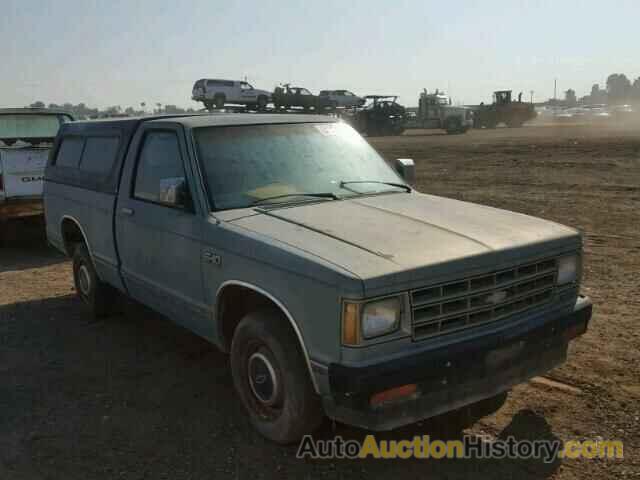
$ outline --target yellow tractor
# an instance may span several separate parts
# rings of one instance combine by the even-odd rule
[[[489,105],[481,104],[474,109],[474,128],[496,128],[499,124],[504,124],[508,127],[520,127],[526,122],[535,118],[537,114],[533,104],[522,101],[522,92],[518,97],[518,101],[512,100],[512,90],[494,91],[493,98],[493,104]]]

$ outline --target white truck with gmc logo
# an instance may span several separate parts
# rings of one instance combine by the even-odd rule
[[[0,109],[0,241],[8,229],[8,223],[11,219],[42,215],[43,211],[42,195],[44,171],[50,149],[61,124],[74,120],[68,113],[44,109],[26,108]]]

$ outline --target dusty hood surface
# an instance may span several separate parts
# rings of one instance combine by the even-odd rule
[[[575,230],[552,222],[504,210],[414,192],[410,194],[400,193],[338,201],[330,201],[285,208],[273,208],[256,215],[245,216],[231,221],[235,224],[304,250],[348,270],[365,281],[366,287],[373,288],[391,283],[422,282],[463,272],[467,275],[471,269],[502,268],[508,263],[521,263],[533,259],[580,247],[580,236]]]

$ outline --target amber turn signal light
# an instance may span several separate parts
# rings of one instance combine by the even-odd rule
[[[407,384],[402,386],[386,390],[375,394],[371,396],[370,401],[370,405],[373,407],[379,406],[383,404],[404,398],[414,395],[417,391],[417,384]]]
[[[344,302],[343,306],[342,329],[342,344],[348,346],[355,346],[360,344],[360,304],[348,302]]]

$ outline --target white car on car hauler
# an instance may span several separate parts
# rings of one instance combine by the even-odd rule
[[[227,80],[217,79],[201,79],[195,82],[192,91],[192,100],[200,102],[209,110],[216,108],[221,110],[227,104],[243,105],[249,108],[260,110],[265,110],[267,105],[271,100],[271,93],[264,90],[256,89],[246,81]]]

